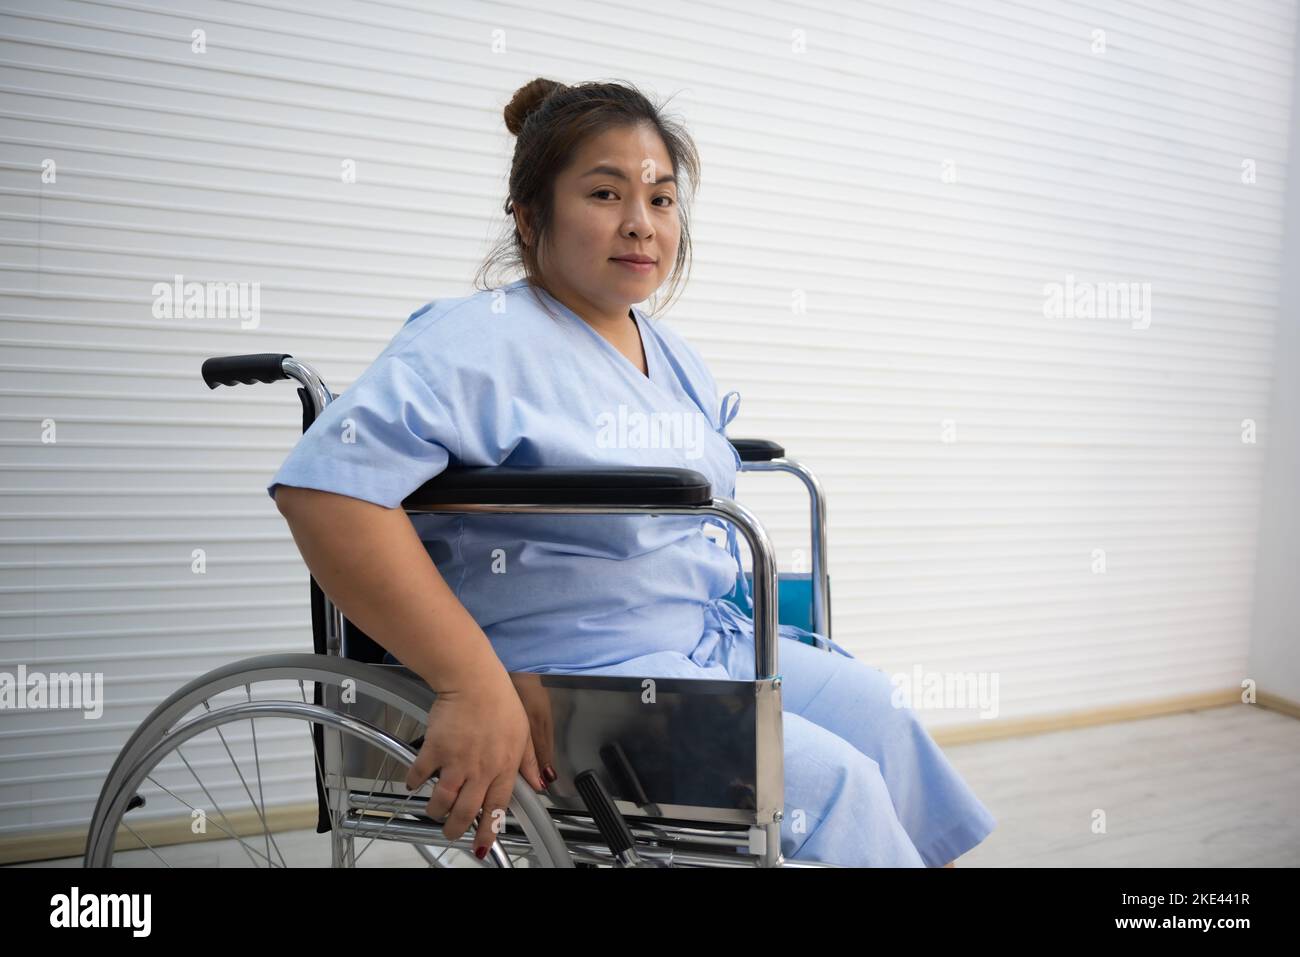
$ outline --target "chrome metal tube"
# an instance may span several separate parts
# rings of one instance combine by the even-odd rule
[[[827,508],[824,493],[820,483],[810,470],[797,461],[785,458],[778,458],[767,461],[743,462],[740,470],[744,472],[784,472],[797,476],[809,492],[810,506],[811,569],[812,593],[812,631],[831,639],[831,612],[829,598],[829,581],[826,538]]]
[[[292,357],[287,357],[281,361],[282,372],[301,383],[306,390],[314,410],[313,419],[318,416],[334,397],[312,367]]]

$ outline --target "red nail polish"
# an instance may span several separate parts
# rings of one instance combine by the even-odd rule
[[[557,773],[549,763],[543,770],[544,778],[549,782],[554,782],[558,777]]]
[[[476,857],[481,860],[485,858],[489,848],[485,846],[481,846],[476,848],[474,852]]]

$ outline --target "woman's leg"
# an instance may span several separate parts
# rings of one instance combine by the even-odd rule
[[[876,762],[833,733],[794,713],[783,713],[785,799],[781,829],[782,852],[787,858],[817,861],[844,866],[901,867],[924,867],[924,862],[900,822]]]
[[[876,764],[904,829],[926,865],[939,868],[979,844],[996,826],[996,820],[957,773],[910,708],[893,706],[893,685],[885,673],[858,660],[783,637],[779,649],[783,709],[833,733]],[[753,678],[753,639],[734,639],[722,654],[729,673],[739,678]]]

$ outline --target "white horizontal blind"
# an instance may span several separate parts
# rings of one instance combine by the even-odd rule
[[[713,175],[701,201],[701,246],[711,251],[680,321],[713,357],[718,378],[747,385],[742,433],[779,437],[822,478],[829,495],[835,638],[892,676],[965,674],[998,678],[1000,718],[1066,712],[1236,687],[1245,673],[1261,472],[1269,444],[1268,404],[1280,268],[1281,210],[1290,120],[1295,5],[1118,4],[901,4],[735,5],[715,17],[743,62],[729,95],[697,110]],[[1150,283],[1151,318],[1045,316],[1045,286]],[[740,494],[770,520],[785,556],[799,544],[797,515],[766,496],[770,477],[744,477]],[[777,17],[788,49],[776,49],[776,27],[746,29],[741,9]],[[972,721],[975,710],[923,710],[930,726]],[[803,29],[808,53],[788,55],[790,31]],[[1245,419],[1253,420],[1257,442],[1243,442]]]
[[[104,672],[107,706],[98,722],[56,711],[0,717],[0,837],[84,823],[115,752],[154,704],[191,677],[241,656],[311,648],[305,570],[263,486],[300,432],[297,400],[288,384],[208,391],[197,372],[206,356],[267,351],[299,355],[342,392],[422,302],[463,293],[499,224],[510,146],[499,112],[514,89],[538,74],[566,81],[624,77],[673,102],[702,147],[705,181],[695,212],[696,264],[687,294],[668,320],[702,349],[722,387],[745,395],[731,435],[775,438],[818,473],[829,493],[835,637],[878,668],[999,672],[1002,718],[1159,697],[1235,684],[1244,662],[1278,276],[1280,173],[1286,158],[1295,5],[1049,4],[668,3],[654,10],[603,3],[163,3],[6,0],[0,44],[0,439],[4,452],[0,667]],[[1070,276],[1081,282],[1151,282],[1154,308],[1149,329],[1114,320],[1043,318],[1043,286]],[[153,318],[153,286],[179,274],[189,281],[259,283],[261,320]],[[743,476],[739,495],[766,520],[786,570],[807,533],[802,491],[791,479]],[[282,781],[283,797],[311,798],[309,777]],[[1242,419],[1257,420],[1258,443],[1241,443]],[[1093,574],[1093,550],[1105,549],[1107,573]],[[1256,162],[1257,182],[1241,183],[1244,159]]]

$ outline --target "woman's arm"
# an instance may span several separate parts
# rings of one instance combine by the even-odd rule
[[[430,711],[421,751],[406,773],[406,786],[414,791],[436,772],[439,778],[425,809],[432,819],[444,818],[444,836],[457,841],[479,816],[480,823],[472,843],[480,859],[486,854],[512,797],[514,782],[521,772],[537,791],[544,790],[525,709],[510,677],[484,633],[441,577],[404,510],[320,490],[282,484],[274,497],[314,578],[345,616],[439,692]]]
[[[421,542],[408,516],[401,508],[389,509],[363,500],[309,488],[280,485],[274,498],[313,577],[345,616],[439,692],[462,691],[496,681],[509,684],[508,675],[480,627],[449,588]]]

